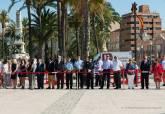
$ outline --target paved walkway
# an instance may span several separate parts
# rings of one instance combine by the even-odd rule
[[[114,89],[106,90],[107,89],[101,90],[97,89],[91,90],[39,90],[24,90],[16,89],[18,90],[6,89],[0,89],[0,114],[165,114],[165,87],[160,90],[156,90],[153,88],[155,88],[153,84],[151,84],[151,89],[149,90],[139,90],[141,89],[137,88],[134,90],[112,90]]]

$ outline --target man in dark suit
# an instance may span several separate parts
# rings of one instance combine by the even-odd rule
[[[55,74],[51,73],[55,71],[55,63],[50,57],[47,67],[47,71],[49,72],[48,75],[48,88],[46,89],[52,89],[50,88],[54,89],[55,84],[54,83],[54,75]]]
[[[57,89],[60,89],[60,85],[61,85],[61,89],[63,89],[64,85],[64,62],[61,57],[62,56],[58,56],[58,60],[56,61],[55,62],[55,69],[57,72],[57,76],[56,74],[57,78]]]
[[[149,87],[149,78],[150,68],[151,64],[147,57],[148,56],[144,56],[144,61],[143,59],[140,66],[141,72],[141,89],[144,89],[144,82],[147,90],[148,89],[149,89],[148,85]]]
[[[36,72],[40,72],[40,74],[37,74],[37,83],[38,89],[44,89],[44,78],[45,66],[41,58],[40,60],[39,58],[36,70]]]
[[[88,90],[90,86],[92,90],[93,89],[94,79],[92,72],[92,66],[93,68],[92,64],[92,60],[91,62],[90,58],[87,58],[85,62],[84,60],[84,70],[87,74],[86,73],[87,78],[86,76],[86,82],[87,88]]]

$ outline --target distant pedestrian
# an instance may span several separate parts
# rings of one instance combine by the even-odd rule
[[[13,89],[16,89],[17,81],[17,72],[16,74],[17,70],[17,66],[18,68],[17,64],[17,60],[15,59],[12,60],[11,71],[11,78]]]
[[[126,70],[128,81],[128,89],[134,89],[134,80],[135,74],[136,66],[133,62],[132,59],[129,59],[129,62],[126,66]]]
[[[156,85],[156,89],[160,89],[160,84],[163,71],[162,65],[159,63],[158,59],[155,59],[153,64],[152,67],[152,72],[154,75],[154,80]]]
[[[110,60],[110,56],[108,55],[104,55],[103,60],[104,58],[103,63],[103,75],[101,79],[101,89],[103,89],[105,80],[107,81],[107,89],[109,89],[110,85],[110,74],[112,70],[112,61]]]
[[[23,90],[25,87],[25,79],[27,75],[26,72],[27,72],[27,68],[25,59],[22,59],[20,64],[19,69],[20,73],[19,73],[21,85],[20,85]]]
[[[61,89],[59,88],[63,89],[64,85],[64,60],[62,60],[61,56],[58,56],[58,59],[55,64],[55,71],[58,73],[56,74],[57,80],[57,89]]]
[[[139,68],[136,61],[134,59],[133,62],[135,65],[136,69],[135,70],[135,74],[134,81],[136,88],[138,85],[138,74],[139,70],[138,72]]]
[[[78,85],[80,81],[80,88],[83,89],[85,79],[84,78],[83,72],[84,62],[85,61],[81,60],[80,56],[78,56],[76,62],[74,63],[74,67],[75,67],[78,73],[77,79],[78,77],[77,81],[78,79]],[[79,88],[79,85],[78,86]]]
[[[114,80],[116,88],[114,89],[121,89],[121,70],[123,67],[123,65],[121,61],[119,60],[118,60],[117,56],[114,56],[114,58],[112,66],[114,74]]]
[[[3,64],[1,59],[0,61],[0,89],[2,87],[3,81]]]
[[[48,88],[46,89],[54,89],[55,87],[54,88],[55,84],[54,82],[55,80],[55,74],[52,72],[55,72],[55,61],[51,58],[50,58],[48,63],[46,64],[48,64],[46,69],[48,72]]]
[[[4,88],[8,88],[10,86],[11,72],[11,66],[10,61],[4,60],[3,71],[3,84]]]
[[[70,89],[68,88],[72,89],[73,84],[73,80],[72,73],[73,69],[74,69],[72,61],[71,63],[71,58],[69,57],[68,56],[67,61],[65,64],[66,76],[66,89]]]
[[[103,67],[103,62],[100,56],[94,63],[94,69],[95,81],[95,85],[96,87],[99,86],[101,87],[101,82]]]
[[[163,69],[163,77],[162,75],[163,82],[163,86],[165,86],[165,56],[164,54],[162,61],[161,62]]]
[[[93,84],[94,86],[94,79],[92,71],[92,60],[88,57],[84,62],[84,70],[86,73],[86,82],[87,88],[85,89],[89,89],[91,86],[91,89],[94,89]]]
[[[140,66],[141,74],[141,89],[144,89],[144,85],[145,83],[146,89],[149,89],[149,80],[150,66],[151,64],[147,57],[148,56],[144,56],[144,61],[143,59]]]
[[[45,66],[42,59],[39,59],[37,65],[36,72],[38,72],[37,75],[37,85],[38,89],[44,89],[44,77],[45,73],[44,75],[45,70]]]

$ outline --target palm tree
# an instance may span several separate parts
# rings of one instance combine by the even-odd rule
[[[57,0],[33,0],[33,7],[35,14],[34,12],[33,17],[35,17],[35,19],[38,19],[38,22],[37,22],[39,29],[40,32],[43,32],[43,28],[45,28],[42,26],[46,26],[43,24],[45,24],[44,19],[48,18],[48,17],[44,18],[43,17],[47,14],[48,16],[50,16],[49,13],[53,15],[51,15],[51,19],[52,18],[54,18],[54,23],[51,23],[54,24],[56,21],[55,14],[53,14],[52,13],[48,7],[53,7],[53,9],[56,5],[55,1]],[[46,54],[45,59],[46,62],[48,59],[48,55],[47,57],[48,53],[48,49],[47,51],[48,45],[48,40],[46,36],[45,37],[45,41],[44,39],[45,43],[45,56]],[[53,26],[55,25],[52,25],[49,23],[50,28]],[[42,37],[44,36],[40,36],[38,37]],[[43,34],[38,34],[41,35]],[[48,21],[47,19],[46,21]]]
[[[11,0],[11,3],[8,9],[8,11],[10,11],[14,5],[18,3],[19,2],[23,2],[22,8],[21,6],[19,10],[21,10],[25,8],[27,9],[28,17],[28,23],[29,21],[28,26],[29,30],[28,31],[29,35],[28,33],[29,37],[28,40],[29,38],[29,45],[28,43],[29,47],[29,54],[31,58],[32,54],[32,50],[31,50],[33,45],[32,44],[32,38],[31,23],[31,11],[32,1],[34,0]]]
[[[80,48],[79,42],[80,44],[79,37],[79,30],[82,23],[82,19],[80,18],[79,14],[78,14],[72,10],[70,14],[69,13],[68,23],[69,21],[69,26],[70,28],[74,28],[75,29],[71,31],[74,32],[75,30],[75,36],[76,40],[75,38],[76,42],[73,43],[76,44],[76,52],[78,57],[80,54],[80,50],[79,52]],[[75,46],[71,46],[73,47]],[[74,48],[70,48],[72,49]]]
[[[34,18],[33,21],[34,24],[32,24],[33,31],[33,35],[37,40],[38,38],[39,48],[40,55],[45,55],[45,61],[47,61],[48,57],[48,40],[52,38],[55,33],[56,27],[56,20],[55,16],[56,18],[55,12],[50,11],[50,9],[46,10],[46,9],[42,12],[41,13],[41,17],[38,17],[38,15],[36,14],[32,14],[33,18]],[[45,54],[43,54],[43,49],[42,52],[41,50],[41,48],[42,50],[45,45]],[[41,22],[39,18],[42,18],[42,19]]]
[[[5,53],[4,46],[4,42],[5,44],[4,40],[5,32],[6,24],[9,20],[8,14],[6,10],[2,10],[0,13],[0,21],[2,28],[2,58],[4,58]]]
[[[98,42],[96,32],[96,18],[98,18],[99,22],[103,22],[104,20],[103,13],[104,15],[105,4],[105,0],[101,0],[97,1],[93,0],[90,0],[89,5],[90,5],[89,10],[90,8],[90,14],[92,18],[91,20],[93,32],[93,36],[95,40],[96,47],[97,53],[99,53],[98,44]]]
[[[12,20],[10,20],[9,25],[7,27],[6,34],[5,32],[5,37],[10,37],[11,41],[13,41],[14,42],[16,34],[16,23]]]
[[[10,20],[8,26],[6,27],[5,36],[5,40],[6,44],[7,44],[5,48],[7,53],[5,54],[8,55],[10,57],[15,51],[15,46],[13,45],[15,40],[16,34],[16,23],[12,20]]]
[[[94,37],[96,40],[96,44],[98,45],[97,39],[96,37],[95,20],[96,16],[99,17],[101,22],[103,22],[104,18],[103,17],[105,5],[105,0],[78,0],[80,1],[76,1],[79,3],[73,2],[74,6],[73,8],[76,13],[82,18],[83,22],[83,32],[82,36],[83,34],[82,41],[83,43],[82,44],[84,56],[84,58],[87,58],[89,56],[89,52],[90,38],[89,39],[90,35],[90,27],[89,29],[90,25],[90,15],[91,15],[93,23],[92,25],[94,33]],[[97,48],[97,53],[98,51],[98,46],[96,46]]]

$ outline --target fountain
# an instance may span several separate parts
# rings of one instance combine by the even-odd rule
[[[14,43],[14,54],[12,54],[12,58],[18,59],[19,58],[29,59],[30,58],[28,53],[26,53],[25,48],[25,43],[23,41],[22,28],[21,13],[19,10],[16,12],[16,35]]]

